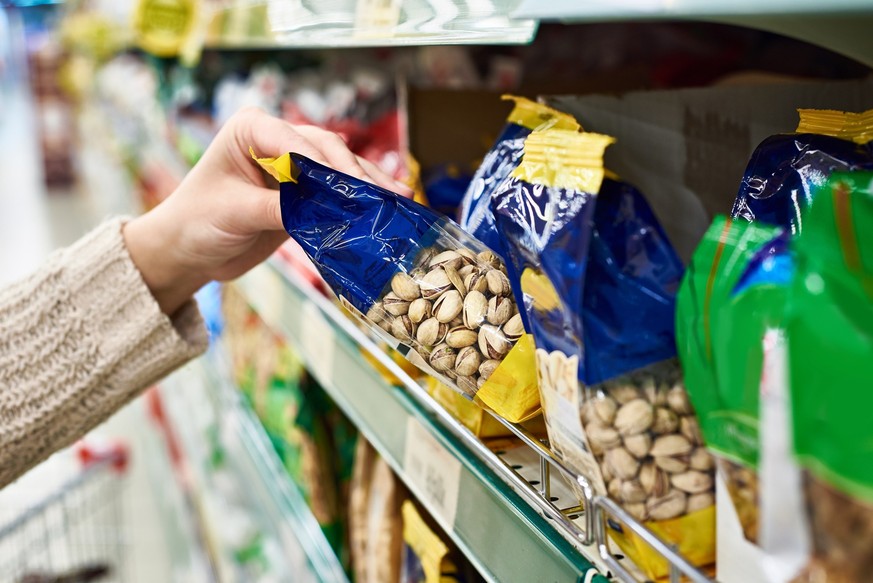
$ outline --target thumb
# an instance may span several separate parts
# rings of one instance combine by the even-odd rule
[[[233,197],[243,202],[231,210],[235,215],[234,221],[242,231],[251,234],[264,231],[284,231],[279,191],[262,187],[252,186],[244,189]]]

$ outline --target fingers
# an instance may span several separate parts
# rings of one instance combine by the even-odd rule
[[[371,162],[361,157],[358,157],[358,162],[373,179],[376,184],[399,194],[407,198],[412,198],[413,194],[413,190],[401,181],[395,180],[385,173]]]
[[[284,234],[279,191],[263,187],[251,186],[235,191],[233,198],[234,213],[230,219],[235,226],[234,230],[249,234],[264,231],[279,231]]]
[[[247,108],[236,114],[233,119],[234,145],[239,155],[244,157],[249,164],[249,147],[253,148],[258,156],[269,157],[276,157],[288,152],[297,152],[322,164],[328,165],[329,161],[322,153],[320,149],[302,134],[292,125],[257,108]]]

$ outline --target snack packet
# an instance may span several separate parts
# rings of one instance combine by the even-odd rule
[[[784,305],[787,280],[784,275],[784,255],[787,251],[787,235],[781,229],[761,224],[752,224],[720,216],[714,220],[694,254],[678,295],[677,319],[677,344],[684,371],[687,390],[698,416],[707,448],[717,456],[746,538],[757,543],[758,525],[759,390],[762,373],[764,336],[768,327],[780,325],[779,305]]]
[[[824,184],[830,174],[837,171],[873,170],[873,110],[860,113],[851,113],[829,110],[799,109],[800,120],[796,133],[772,136],[764,140],[756,149],[747,166],[731,215],[749,221],[760,221],[785,228],[793,235],[801,232],[803,224],[803,212],[811,205],[816,189]]]
[[[795,243],[797,270],[791,289],[786,318],[794,446],[801,465],[808,471],[807,502],[812,535],[813,559],[797,581],[866,582],[873,571],[873,547],[869,544],[873,531],[873,451],[870,447],[869,412],[873,404],[870,388],[870,363],[873,358],[873,181],[873,172],[835,173],[817,195],[816,203],[808,213],[804,230]]]
[[[412,501],[406,500],[402,504],[403,527],[403,538],[404,542],[400,583],[449,583],[463,581],[456,566],[449,557],[450,549],[428,525],[419,513]]]
[[[365,322],[417,366],[472,399],[474,397],[511,421],[520,422],[539,413],[532,340],[527,338],[503,263],[494,253],[442,215],[384,189],[330,169],[295,153],[276,159],[263,159],[258,162],[280,180],[282,213],[285,229],[299,242],[346,308]]]

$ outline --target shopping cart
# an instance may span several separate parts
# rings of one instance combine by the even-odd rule
[[[122,492],[128,457],[126,447],[114,445],[98,449],[82,445],[77,448],[73,475],[60,480],[60,485],[14,514],[12,518],[0,522],[0,583],[72,583],[124,581],[124,538],[123,534]],[[30,484],[13,484],[26,489],[39,486],[40,480],[38,475]]]

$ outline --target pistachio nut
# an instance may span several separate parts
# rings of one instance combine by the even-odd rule
[[[448,278],[452,285],[459,293],[462,298],[467,295],[467,290],[462,278],[459,274],[453,267],[449,266],[445,266],[444,269],[446,273]]]
[[[441,322],[448,323],[460,314],[463,308],[464,303],[459,292],[453,289],[445,292],[433,303],[433,311],[434,317]]]
[[[438,250],[432,247],[430,247],[423,250],[418,257],[416,263],[417,265],[427,267],[432,259],[438,254]]]
[[[627,402],[619,408],[615,416],[614,425],[621,435],[633,435],[644,432],[650,428],[653,422],[654,414],[652,406],[644,399],[638,398]]]
[[[488,289],[487,281],[485,275],[477,271],[473,271],[464,277],[464,285],[468,291],[477,291],[484,294]]]
[[[476,382],[477,388],[481,388],[484,385],[487,380],[487,379],[480,376],[479,376]]]
[[[411,302],[408,308],[408,316],[413,323],[418,324],[424,320],[431,317],[432,313],[432,306],[431,302],[423,298],[418,298]]]
[[[478,337],[477,333],[463,326],[457,326],[450,329],[447,334],[445,341],[449,346],[458,349],[476,344]]]
[[[688,469],[688,456],[655,456],[654,461],[657,466],[663,470],[670,473],[680,473]]]
[[[420,297],[420,289],[418,283],[408,274],[404,272],[399,272],[393,276],[391,283],[391,289],[399,298],[409,301],[415,300]]]
[[[649,499],[646,505],[649,519],[654,520],[666,520],[678,517],[682,515],[686,512],[687,504],[687,497],[685,493],[678,490],[673,489],[662,497]]]
[[[651,456],[676,456],[690,453],[693,448],[692,444],[684,436],[677,434],[665,435],[656,438],[650,451]]]
[[[639,481],[644,490],[648,496],[656,497],[660,497],[667,493],[670,489],[670,476],[653,462],[649,461],[644,463],[640,468]]]
[[[616,401],[610,397],[605,395],[592,400],[593,408],[594,412],[599,420],[603,423],[608,425],[614,422],[618,408]]]
[[[681,416],[679,423],[680,432],[692,443],[696,445],[703,445],[703,440],[697,419],[691,415]]]
[[[493,373],[496,369],[501,363],[501,361],[494,359],[489,359],[484,361],[480,364],[479,369],[480,378],[484,379],[488,379]]]
[[[508,298],[500,296],[493,296],[488,301],[488,306],[486,316],[487,321],[494,325],[499,326],[507,322],[512,315],[513,305],[514,302]]]
[[[610,467],[602,463],[600,467],[602,477],[604,482],[607,483],[612,480],[616,476],[614,476]]]
[[[610,466],[612,473],[619,478],[626,480],[631,479],[635,477],[639,468],[640,464],[623,446],[607,450],[604,456],[604,463]]]
[[[667,392],[667,402],[669,407],[679,415],[687,415],[692,413],[693,411],[685,389],[681,384],[677,384]]]
[[[638,480],[628,480],[621,483],[619,500],[628,503],[636,503],[645,502],[647,498],[647,494]]]
[[[478,269],[475,265],[471,265],[464,265],[459,269],[457,270],[458,274],[463,280],[466,287],[466,282],[468,278],[471,274],[478,273]]]
[[[481,252],[477,254],[477,258],[479,262],[488,265],[489,267],[496,268],[500,266],[501,262],[493,252],[487,250]]]
[[[434,347],[434,349],[430,356],[430,364],[436,371],[443,372],[448,371],[454,366],[456,355],[456,350],[444,344],[439,345]]]
[[[449,289],[452,285],[444,269],[434,269],[421,278],[419,284],[421,295],[424,299],[433,300]]]
[[[617,500],[620,500],[622,481],[618,478],[614,478],[607,483],[607,491],[610,497]]]
[[[702,471],[708,471],[713,469],[715,464],[712,455],[703,447],[696,447],[689,456],[689,465],[692,469]]]
[[[647,400],[654,406],[666,406],[666,396],[667,390],[666,386],[660,386],[655,383],[654,379],[648,378],[643,387],[643,392]]]
[[[410,302],[401,298],[392,292],[388,292],[383,298],[382,303],[384,309],[389,315],[398,316],[403,315],[407,313]]]
[[[381,329],[390,334],[392,333],[392,326],[394,317],[389,316],[382,320],[378,325]]]
[[[426,346],[434,346],[442,342],[446,335],[449,327],[435,318],[431,317],[423,321],[419,326],[416,335],[416,339],[419,344]]]
[[[470,376],[475,375],[481,363],[481,355],[475,347],[471,346],[466,346],[458,352],[455,363],[455,371],[462,376]]]
[[[695,494],[688,497],[687,502],[687,507],[686,511],[690,513],[707,508],[714,505],[715,499],[712,493],[708,492]]]
[[[633,455],[638,459],[642,459],[647,456],[651,448],[652,440],[650,433],[640,433],[634,435],[626,436],[624,439],[624,447]]]
[[[520,338],[525,332],[522,320],[520,314],[517,313],[510,317],[503,327],[503,332],[509,340],[514,342]],[[490,310],[490,303],[489,308]]]
[[[385,311],[381,302],[375,302],[369,309],[366,314],[366,318],[370,321],[378,325],[380,325],[383,321],[387,319],[388,315]]]
[[[511,290],[509,279],[504,273],[496,269],[492,269],[486,273],[486,279],[489,291],[495,295],[508,295]]]
[[[460,248],[456,250],[461,257],[464,265],[473,265],[477,262],[477,258],[476,254],[472,251],[466,248]]]
[[[461,313],[448,323],[449,329],[460,327],[464,327],[463,318]]]
[[[671,483],[676,488],[690,494],[697,494],[710,491],[713,487],[713,479],[711,474],[693,470],[671,475]]]
[[[416,326],[411,321],[407,314],[394,318],[392,323],[391,332],[393,336],[403,343],[410,343],[415,336],[416,332]]]
[[[512,345],[503,333],[497,327],[485,324],[480,327],[478,335],[478,341],[479,347],[483,355],[489,359],[501,359],[511,349]]]
[[[638,503],[629,503],[623,504],[623,508],[632,516],[636,519],[641,522],[648,520],[648,515],[645,503],[642,502]]]
[[[669,434],[674,432],[678,429],[679,423],[678,415],[671,410],[665,407],[655,407],[654,420],[651,428],[652,432],[658,435]]]
[[[477,379],[472,376],[466,376],[458,374],[458,375],[455,379],[455,383],[459,389],[460,389],[465,393],[472,396],[477,392],[478,388]]]
[[[458,252],[451,250],[446,250],[436,255],[429,261],[428,266],[431,269],[448,266],[456,269],[460,267],[463,261],[462,257]]]
[[[641,397],[640,393],[636,387],[628,384],[621,384],[609,389],[609,394],[621,405],[633,400]]]
[[[464,325],[472,330],[481,325],[485,318],[487,312],[488,302],[483,293],[474,290],[469,291],[463,302],[463,321]]]
[[[596,424],[590,424],[585,430],[589,443],[593,446],[597,446],[603,450],[610,449],[621,445],[622,441],[618,432],[612,427]]]

